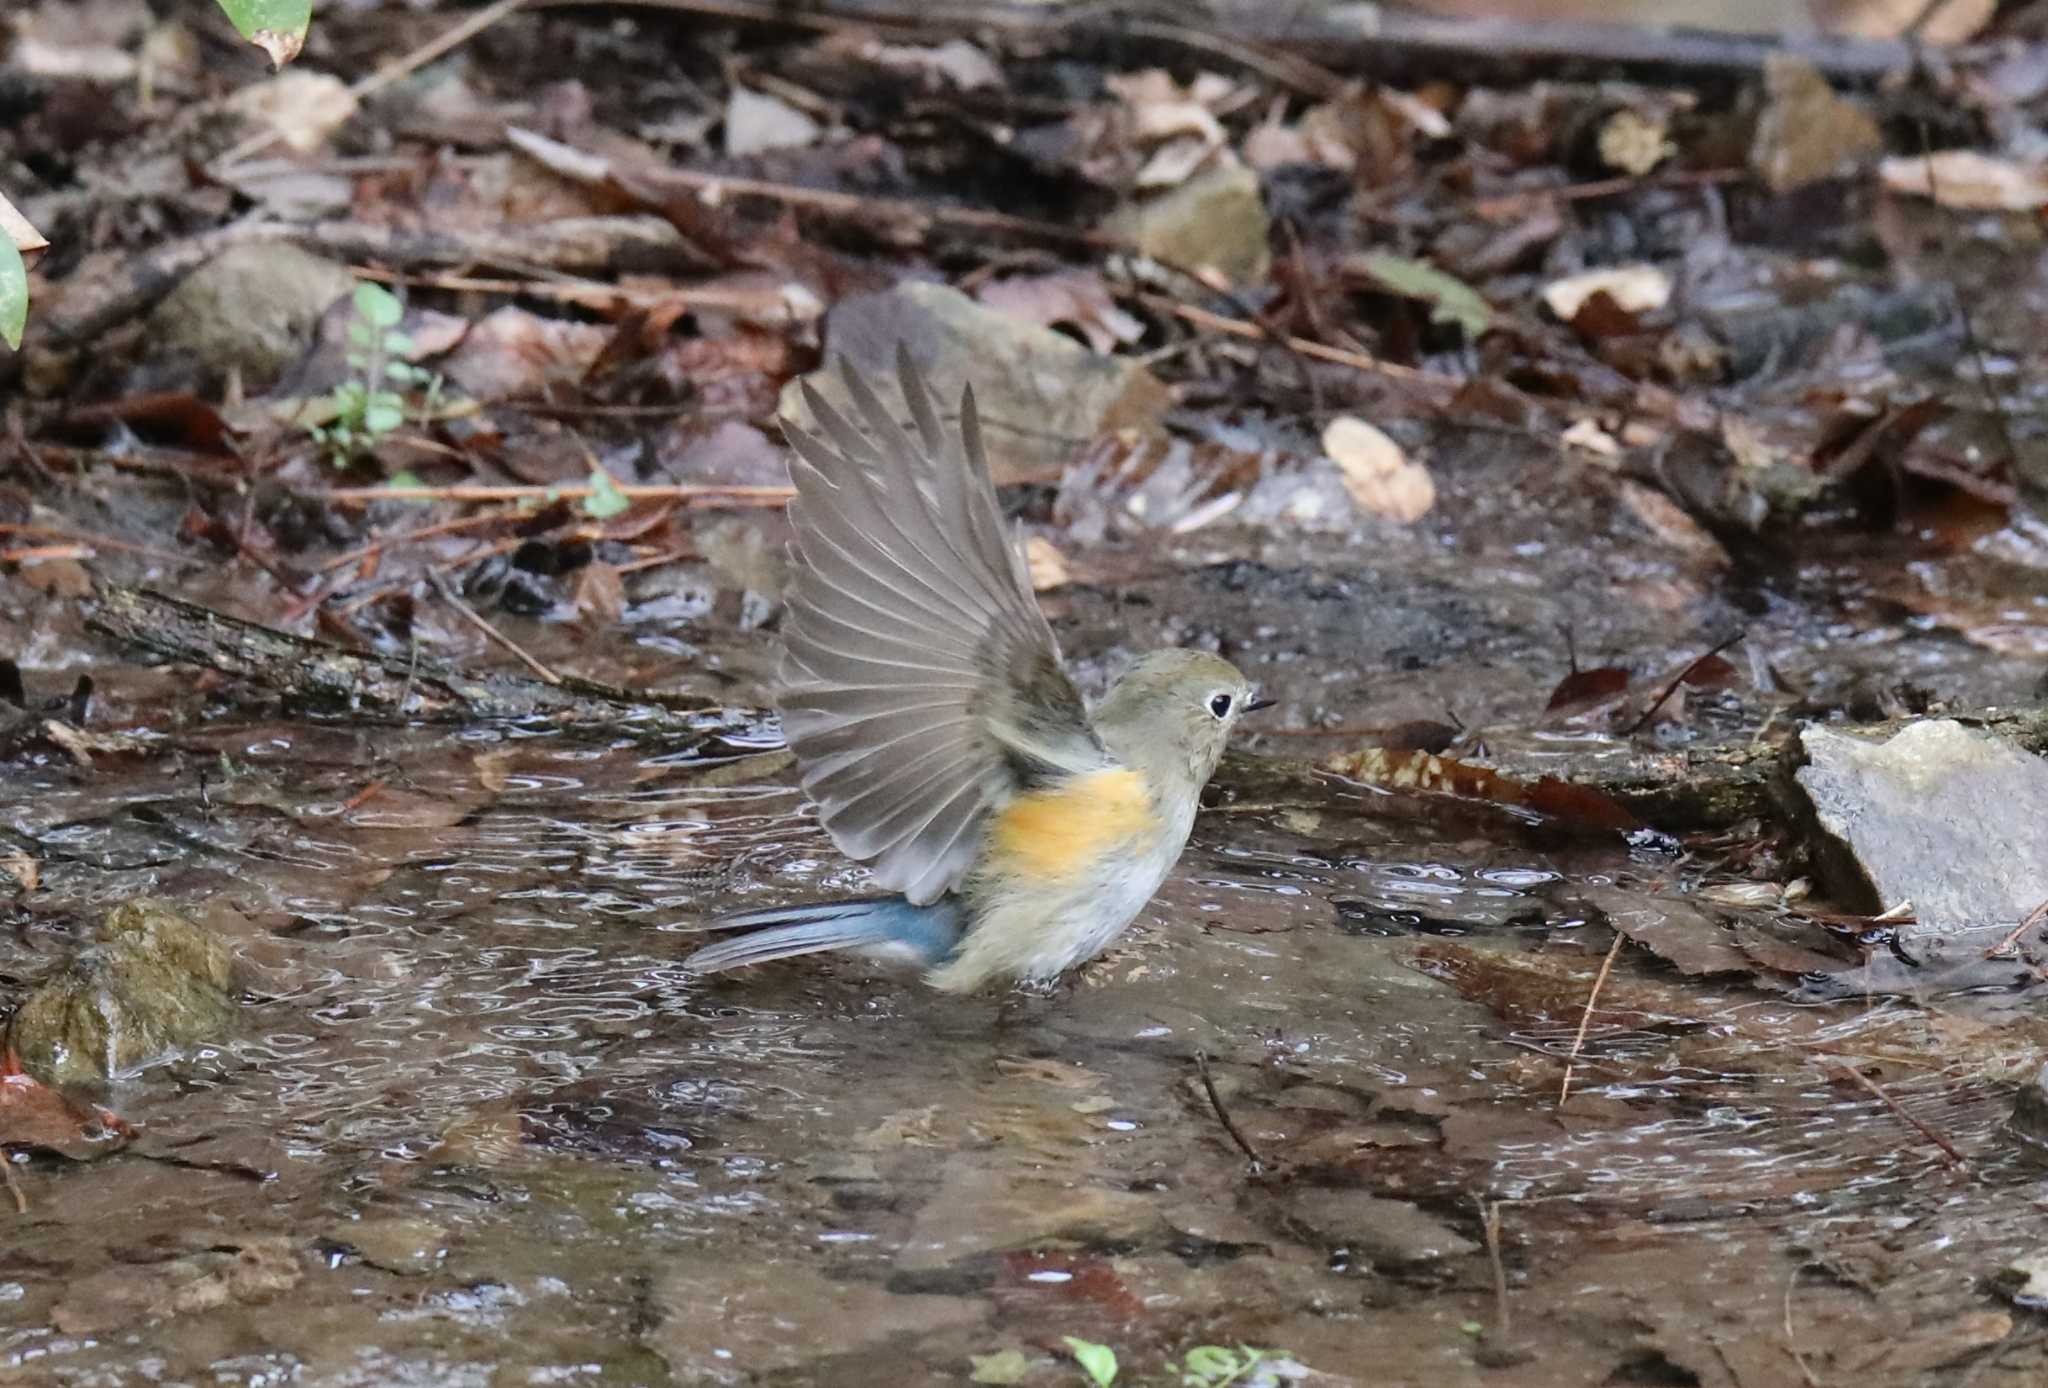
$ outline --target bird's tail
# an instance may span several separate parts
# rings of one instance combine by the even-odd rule
[[[822,951],[850,950],[873,956],[905,958],[930,967],[951,955],[962,933],[960,907],[949,899],[918,907],[898,895],[831,902],[813,902],[734,913],[713,918],[696,928],[707,931],[748,931],[697,951],[684,962],[692,972],[706,973]]]

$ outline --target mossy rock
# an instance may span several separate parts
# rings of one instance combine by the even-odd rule
[[[52,1086],[102,1088],[113,1078],[227,1034],[236,1020],[235,959],[224,941],[164,901],[142,898],[115,907],[102,922],[95,941],[58,968],[29,995],[8,1023],[7,1040],[27,1072]]]

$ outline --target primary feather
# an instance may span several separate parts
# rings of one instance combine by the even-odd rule
[[[782,704],[785,735],[797,757],[803,784],[836,844],[850,857],[870,863],[878,884],[922,905],[958,885],[978,851],[987,815],[1045,778],[1100,768],[1107,760],[1035,599],[995,497],[971,389],[962,393],[959,430],[949,433],[920,373],[904,352],[897,365],[912,428],[906,432],[856,371],[841,365],[864,432],[807,386],[804,392],[819,433],[788,425],[796,499],[789,510],[802,562],[789,606]]]

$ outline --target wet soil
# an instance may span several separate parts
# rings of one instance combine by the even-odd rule
[[[855,891],[860,882],[800,805],[769,722],[682,746],[536,724],[435,727],[255,713],[246,689],[110,661],[65,609],[7,579],[7,621],[51,689],[90,671],[105,727],[147,732],[146,748],[81,765],[52,749],[15,774],[8,838],[39,846],[42,889],[0,943],[0,991],[24,990],[113,903],[151,891],[226,934],[252,969],[231,1040],[118,1082],[108,1099],[142,1136],[96,1164],[17,1164],[25,1207],[0,1250],[0,1374],[42,1383],[954,1383],[978,1354],[1024,1350],[1031,1383],[1079,1383],[1062,1336],[1111,1343],[1140,1375],[1197,1343],[1256,1343],[1353,1383],[1918,1383],[2031,1381],[2044,1351],[1987,1280],[2030,1244],[2037,1180],[2003,1125],[2033,1033],[1975,1021],[1966,1003],[1881,993],[1843,1001],[1621,951],[1558,1105],[1583,1006],[1622,915],[1692,920],[1702,891],[1751,874],[1741,861],[1351,791],[1312,805],[1231,804],[1204,818],[1181,869],[1117,949],[1052,994],[946,998],[857,961],[800,961],[702,981],[680,970],[694,921],[736,902]],[[1479,466],[1437,520],[1372,545],[1228,535],[1178,549],[1106,546],[1048,606],[1087,681],[1153,641],[1218,642],[1284,701],[1264,751],[1328,750],[1292,729],[1458,713],[1504,748],[1619,757],[1628,739],[1532,717],[1558,670],[1555,630],[1655,666],[1687,658],[1730,613],[1729,599],[1588,487],[1513,504]],[[1931,670],[1948,696],[1979,703],[2023,687],[2032,671],[1932,632],[1780,599],[1751,637],[1787,668]],[[691,650],[696,681],[740,706],[760,700],[763,636],[735,630],[714,601],[697,621],[650,623],[648,645],[503,619],[548,659],[614,673]],[[1768,699],[1737,689],[1663,736],[1753,736]]]

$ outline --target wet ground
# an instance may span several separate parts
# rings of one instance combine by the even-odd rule
[[[1113,1347],[1126,1385],[1175,1383],[1193,1347],[1259,1345],[1338,1384],[1931,1388],[2048,1382],[2039,1284],[2014,1296],[2003,1270],[2041,1254],[2041,1180],[2006,1120],[2048,1052],[2039,978],[1993,989],[1925,982],[1873,923],[1831,917],[1785,827],[1744,808],[1626,834],[1499,803],[1229,768],[1180,868],[1116,949],[1052,993],[952,998],[856,961],[804,960],[703,980],[680,967],[709,912],[863,888],[800,804],[766,701],[782,517],[693,489],[782,481],[772,441],[778,393],[838,342],[811,316],[906,279],[968,285],[1077,269],[1100,305],[1031,320],[1103,331],[1102,308],[1153,315],[1099,346],[1151,362],[1175,391],[1174,438],[1219,451],[1223,481],[1264,498],[1170,539],[1028,467],[1004,500],[1070,570],[1041,598],[1090,694],[1135,651],[1169,642],[1221,650],[1278,701],[1250,748],[1303,764],[1381,741],[1442,746],[1475,766],[1637,788],[1775,750],[1798,723],[2038,703],[2048,635],[2048,561],[2000,525],[2041,511],[2040,203],[1942,217],[1865,166],[1935,144],[1992,145],[2037,182],[2043,51],[2023,35],[1992,81],[1857,93],[1886,122],[1846,170],[1831,153],[1788,192],[1752,128],[1767,91],[1541,83],[1409,94],[1236,76],[1194,113],[1193,71],[1116,84],[1094,44],[972,34],[1007,70],[982,97],[916,74],[940,52],[565,8],[517,16],[320,147],[304,209],[253,180],[213,102],[263,75],[198,2],[151,50],[168,99],[63,74],[26,83],[5,149],[49,221],[0,501],[0,644],[34,708],[91,678],[86,714],[0,711],[0,1017],[74,954],[111,906],[154,895],[230,942],[241,967],[232,1031],[97,1094],[136,1134],[112,1154],[15,1151],[0,1189],[0,1385],[1082,1385],[1068,1336]],[[473,405],[339,460],[255,406],[340,385],[342,318],[314,345],[317,304],[266,376],[168,342],[150,307],[206,239],[259,206],[351,271],[405,284],[424,360],[473,344]],[[708,701],[702,724],[405,723],[310,707],[198,664],[157,667],[85,627],[92,582],[139,583],[264,624],[474,671],[524,668],[459,615],[452,594],[562,674]],[[1229,143],[1304,141],[1262,168],[1275,267],[1227,298],[1132,280],[1065,234],[1094,227],[1158,151],[1134,139],[1168,107]],[[1410,526],[1345,500],[1318,437],[1342,413],[1384,426],[1436,495]],[[312,58],[366,80],[449,21],[422,7],[322,7]],[[507,146],[508,122],[653,170],[767,180],[737,213],[696,183],[570,182]],[[631,248],[551,263],[564,229],[639,209],[701,246],[642,283]],[[1642,260],[1661,270],[1672,306],[1558,315],[1538,295],[1562,275]],[[1430,257],[1499,321],[1467,330],[1353,262],[1389,249]],[[737,86],[835,127],[815,145],[736,155]],[[974,222],[879,231],[871,194],[1024,219],[1016,244]],[[1640,168],[1587,161],[1623,115],[1675,146]],[[612,476],[670,494],[612,514],[548,490]],[[430,481],[433,509],[341,498],[336,482]],[[1336,502],[1316,532],[1279,498],[1317,465]],[[1840,103],[1791,104],[1765,125],[1841,124]],[[1680,689],[1678,674],[1725,645],[1717,676]],[[632,280],[654,297],[611,304],[591,286]]]
[[[41,890],[0,945],[0,998],[24,991],[114,903],[150,891],[228,935],[248,967],[239,1032],[220,1046],[125,1079],[108,1098],[141,1136],[97,1163],[17,1163],[23,1206],[0,1246],[0,1381],[63,1384],[964,1383],[976,1357],[1021,1350],[1023,1383],[1080,1384],[1063,1336],[1113,1345],[1136,1382],[1195,1345],[1252,1343],[1356,1384],[2023,1383],[2048,1371],[2048,1344],[1990,1280],[2037,1245],[2038,1181],[2004,1128],[2015,1080],[2040,1051],[2031,1025],[1993,1025],[1966,999],[1825,996],[1789,962],[1768,979],[1621,950],[1558,1104],[1587,997],[1621,919],[1774,931],[1774,912],[1700,917],[1703,893],[1771,870],[1721,844],[1625,841],[1343,788],[1311,804],[1239,800],[1204,818],[1181,869],[1116,950],[1051,996],[947,998],[857,962],[800,961],[702,981],[681,970],[692,922],[730,904],[859,888],[795,796],[770,723],[680,741],[520,726],[400,727],[270,712],[249,688],[130,666],[81,637],[76,612],[7,579],[7,617],[39,690],[95,674],[101,729],[148,729],[149,747],[81,767],[55,750],[16,762],[4,823],[14,844],[40,844]],[[1584,480],[1518,501],[1477,464],[1432,524],[1380,543],[1281,544],[1238,532],[1171,550],[1108,546],[1047,602],[1086,677],[1098,680],[1131,641],[1219,641],[1284,700],[1260,746],[1292,757],[1334,749],[1291,731],[1456,713],[1526,760],[1599,761],[1626,741],[1536,716],[1562,669],[1556,628],[1649,670],[1687,659],[1736,613],[1728,592]],[[2033,671],[1940,628],[1799,603],[1795,573],[1751,629],[1789,679],[1915,669],[1967,703],[2023,692]],[[714,596],[695,621],[631,621],[609,647],[562,626],[501,620],[561,665],[757,699],[765,637],[734,631]],[[1772,699],[1740,684],[1660,735],[1722,742],[1754,734]]]

